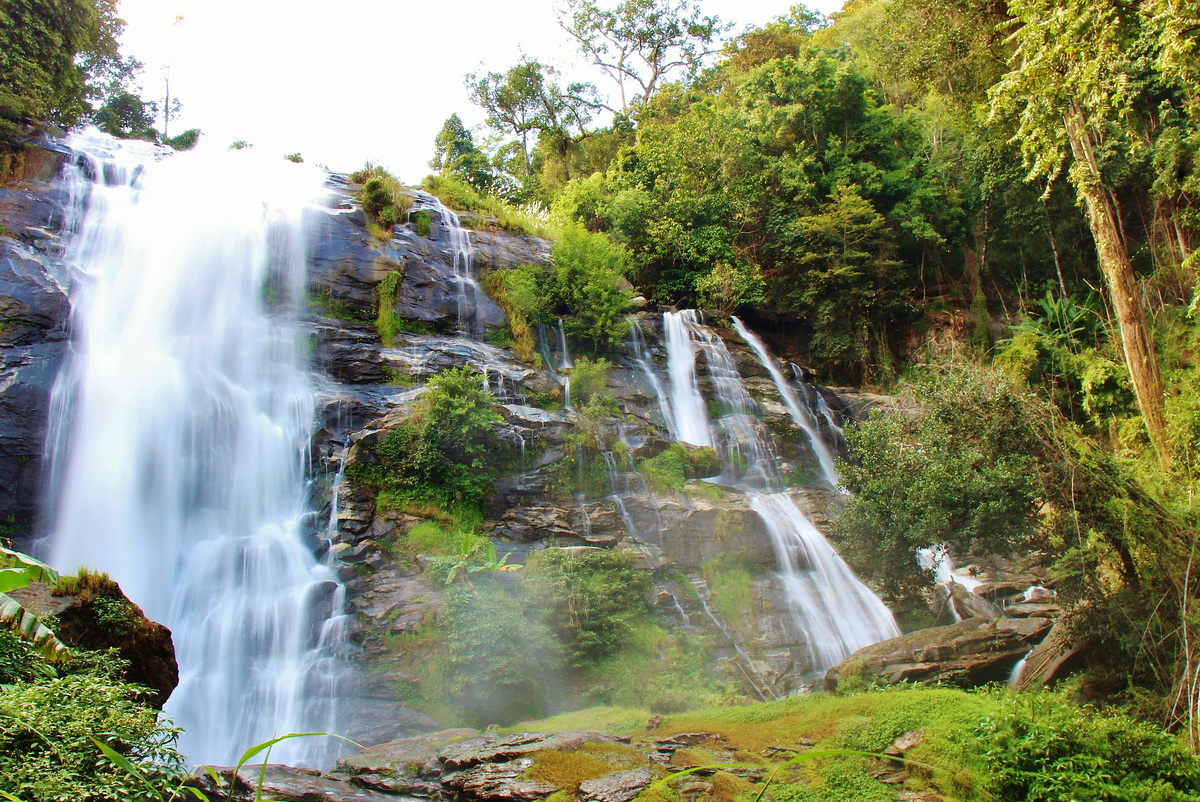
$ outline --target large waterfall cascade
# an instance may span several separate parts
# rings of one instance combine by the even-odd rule
[[[332,570],[313,556],[313,538],[323,528],[305,502],[314,397],[297,319],[305,298],[305,210],[319,201],[324,175],[316,169],[243,151],[181,153],[159,161],[95,134],[73,138],[77,164],[68,177],[81,214],[68,258],[73,277],[73,350],[54,390],[49,453],[57,496],[51,503],[50,559],[68,571],[80,565],[106,570],[149,615],[173,632],[182,679],[166,710],[185,731],[180,746],[193,762],[229,764],[248,746],[292,731],[337,730],[335,694],[346,618],[340,614],[343,592]],[[285,740],[271,754],[275,761],[319,765],[332,760],[331,738]]]
[[[860,647],[901,634],[892,614],[877,596],[857,578],[816,527],[805,517],[790,495],[782,490],[776,469],[770,435],[750,415],[750,401],[730,353],[719,335],[704,325],[695,309],[665,314],[670,394],[676,426],[675,439],[702,445],[716,445],[730,473],[732,460],[741,473],[740,483],[771,536],[779,565],[779,572],[795,622],[804,634],[815,669],[823,670],[835,665]],[[739,321],[736,327],[774,379],[793,419],[809,440],[827,482],[835,483],[831,452],[812,423],[811,412],[799,408],[798,397],[789,388],[760,340]],[[696,372],[697,357],[702,353],[721,414],[714,425],[708,418],[707,405]],[[701,444],[691,439],[696,431],[707,436]]]

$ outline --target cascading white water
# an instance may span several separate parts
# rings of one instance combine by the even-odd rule
[[[696,310],[677,311],[664,314],[671,406],[676,429],[671,433],[676,440],[699,446],[712,446],[712,436],[704,400],[699,390],[695,367],[695,351],[689,329],[698,325]]]
[[[630,317],[630,325],[631,342],[634,359],[647,380],[655,398],[657,399],[660,413],[667,428],[673,434],[676,430],[676,426],[670,400],[650,363],[639,321],[636,317]]]
[[[665,314],[672,406],[677,421],[681,421],[680,408],[698,410],[707,431],[711,431],[695,374],[696,353],[703,351],[712,385],[724,413],[718,423],[723,440],[718,449],[724,459],[741,458],[751,469],[742,474],[740,485],[751,497],[751,505],[770,533],[779,565],[779,574],[797,625],[805,634],[815,670],[822,671],[838,663],[857,648],[901,634],[890,611],[850,569],[786,493],[768,492],[778,486],[770,437],[749,413],[752,403],[725,343],[699,321],[694,310]]]
[[[166,709],[185,731],[179,746],[194,763],[229,764],[248,746],[291,731],[336,730],[334,696],[344,624],[341,587],[331,569],[317,560],[307,540],[319,527],[306,503],[308,445],[315,402],[296,318],[305,297],[305,209],[317,201],[324,178],[319,170],[243,151],[183,153],[121,172],[86,154],[80,160],[92,175],[108,175],[107,182],[91,184],[86,212],[68,257],[73,274],[73,353],[56,386],[49,449],[59,494],[52,508],[51,561],[67,571],[83,564],[109,572],[146,614],[171,628],[182,678]],[[318,765],[329,762],[336,748],[322,738],[284,741],[271,754],[276,761]],[[91,137],[72,142],[80,153],[121,152],[114,140]]]
[[[709,442],[696,444],[714,446],[723,459],[726,480],[763,489],[779,487],[780,479],[775,468],[777,457],[770,438],[763,429],[757,414],[757,405],[746,391],[735,362],[723,340],[699,320],[696,309],[666,314],[668,368],[671,375],[671,397],[680,430],[685,426],[678,412],[678,405],[682,405],[695,420],[688,427],[699,429],[702,423]],[[700,392],[695,373],[695,363],[699,353],[703,355],[719,413],[715,426],[709,423],[704,399]],[[693,442],[679,435],[680,440]]]
[[[480,333],[476,315],[479,298],[483,296],[483,292],[475,277],[473,267],[474,247],[471,243],[470,232],[462,226],[458,214],[444,205],[436,196],[424,194],[421,195],[440,218],[449,238],[452,258],[451,268],[456,287],[457,327],[460,334],[473,337]]]
[[[820,435],[815,418],[801,402],[794,389],[788,384],[774,359],[770,357],[762,340],[735,316],[732,320],[735,329],[751,347],[772,378],[793,422],[805,433],[821,468],[823,478],[836,488],[839,481],[836,471],[833,454]]]
[[[558,318],[558,329],[561,357],[559,365],[559,370],[570,370],[574,368],[574,364],[571,357],[565,332],[563,318]]]
[[[789,495],[781,493],[753,496],[750,505],[760,516],[769,530],[780,566],[780,575],[803,630],[816,668],[825,669],[837,664],[859,648],[901,634],[890,610],[851,570],[819,531],[799,510]]]

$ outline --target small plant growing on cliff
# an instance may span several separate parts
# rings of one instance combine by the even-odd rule
[[[465,366],[447,370],[430,380],[427,393],[422,397],[412,418],[390,432],[373,450],[377,463],[361,463],[351,468],[355,475],[380,490],[380,503],[393,504],[403,501],[431,501],[446,509],[477,506],[502,466],[508,447],[496,435],[495,426],[502,420],[496,411],[497,399],[483,388],[482,375]]]
[[[392,347],[395,334],[399,327],[395,310],[396,293],[403,276],[399,271],[391,271],[377,286],[378,308],[377,312],[376,325],[382,345],[388,348]]]
[[[361,185],[356,194],[356,198],[365,214],[386,233],[386,238],[390,238],[392,227],[404,220],[412,203],[412,199],[405,191],[398,179],[381,166],[368,163],[363,169],[352,174],[350,179]]]

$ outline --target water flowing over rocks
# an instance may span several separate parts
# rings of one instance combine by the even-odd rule
[[[66,327],[69,310],[62,241],[67,205],[66,191],[53,179],[67,155],[63,152],[33,148],[23,179],[0,189],[0,521],[9,525],[8,535],[22,538],[29,534],[42,493],[43,467],[51,389],[67,349]]]
[[[525,363],[510,350],[478,338],[504,324],[504,312],[480,290],[490,273],[550,259],[548,242],[497,230],[454,231],[434,198],[414,192],[416,208],[432,213],[428,237],[406,222],[387,241],[372,237],[345,178],[331,176],[323,205],[305,211],[310,233],[305,276],[309,307],[300,325],[311,355],[315,423],[306,444],[311,475],[301,536],[321,577],[312,594],[326,617],[342,617],[352,670],[339,679],[335,730],[365,744],[386,744],[342,761],[333,773],[271,766],[266,785],[278,799],[370,800],[413,796],[537,800],[560,789],[527,777],[529,755],[539,749],[572,749],[602,735],[571,734],[579,743],[461,731],[425,735],[436,723],[400,702],[395,689],[416,682],[391,659],[392,640],[417,634],[443,610],[443,586],[427,577],[428,556],[404,553],[403,538],[426,519],[410,510],[389,509],[351,469],[373,464],[373,448],[412,416],[428,380],[447,369],[467,365],[480,372],[499,402],[497,435],[520,455],[487,500],[483,528],[501,556],[518,565],[542,549],[631,551],[654,584],[653,607],[672,629],[707,633],[715,645],[713,667],[754,698],[767,699],[805,692],[852,674],[882,674],[890,681],[948,679],[967,684],[1001,679],[1042,638],[1059,609],[1051,591],[1029,593],[1051,583],[1037,561],[976,560],[964,568],[975,581],[971,588],[952,583],[941,590],[947,625],[868,645],[829,669],[857,645],[899,631],[866,587],[838,600],[802,581],[828,557],[821,532],[844,502],[833,465],[844,421],[872,414],[919,414],[889,397],[817,387],[803,369],[776,359],[752,331],[706,325],[697,313],[638,312],[629,340],[613,354],[607,389],[614,411],[596,422],[569,405],[570,343],[555,331],[544,337],[542,364]],[[50,393],[66,348],[67,297],[60,254],[66,193],[56,182],[34,182],[0,192],[0,515],[24,524],[34,516]],[[710,573],[730,558],[748,572],[752,608],[736,620],[722,615]],[[648,771],[638,768],[587,781],[579,796],[599,802],[626,802],[650,781]],[[695,464],[678,488],[653,487],[638,467],[677,444]],[[375,326],[381,281],[399,273],[393,310],[405,324],[385,348]],[[584,446],[605,460],[602,479],[574,476],[564,469]],[[467,294],[460,259],[465,237],[479,280]],[[829,618],[825,631],[805,615]]]
[[[888,683],[942,681],[969,687],[991,682],[1006,682],[1014,667],[1050,630],[1052,622],[1046,618],[1001,619],[970,618],[953,625],[920,630],[862,648],[826,673],[824,683],[827,691],[836,691],[839,683],[849,677],[882,678]]]

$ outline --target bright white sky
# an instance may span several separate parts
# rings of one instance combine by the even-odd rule
[[[554,0],[175,0],[120,0],[119,15],[128,23],[122,49],[147,64],[142,79],[144,97],[163,96],[163,66],[170,62],[171,94],[183,101],[183,114],[169,125],[171,135],[192,127],[202,128],[210,145],[247,140],[262,152],[301,153],[306,160],[347,172],[371,159],[413,184],[427,173],[435,136],[448,115],[457,112],[469,126],[482,123],[482,114],[470,103],[463,81],[467,72],[506,71],[524,53],[566,70],[576,80],[591,80],[607,93],[611,83],[583,63],[558,25]],[[792,0],[700,0],[704,12],[735,23],[734,33],[786,14]],[[809,6],[827,14],[840,8],[842,0],[810,0]]]

